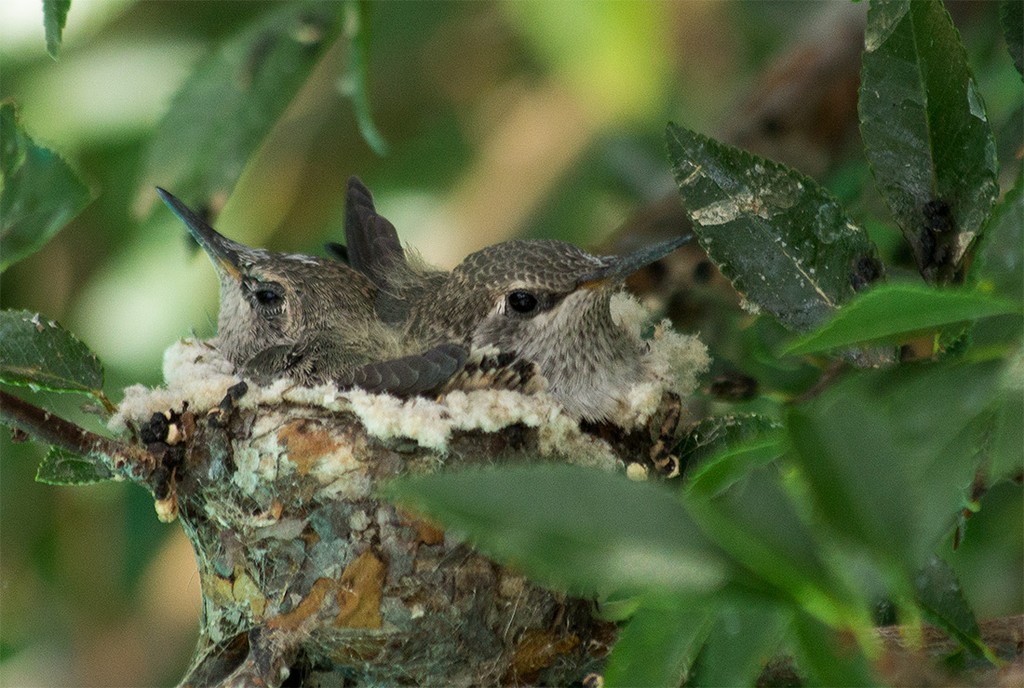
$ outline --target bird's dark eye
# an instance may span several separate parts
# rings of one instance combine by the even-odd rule
[[[280,305],[283,301],[283,296],[276,290],[269,288],[257,288],[253,293],[255,300],[261,305],[267,307],[274,307]]]
[[[507,305],[514,311],[521,314],[529,314],[535,312],[539,303],[537,297],[527,291],[517,290],[508,294],[507,299]]]

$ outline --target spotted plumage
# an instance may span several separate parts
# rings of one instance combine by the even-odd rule
[[[220,305],[216,346],[245,376],[260,382],[287,376],[304,385],[333,382],[342,387],[360,387],[370,391],[400,394],[424,394],[438,389],[463,367],[469,351],[456,343],[436,342],[424,348],[410,347],[378,318],[373,305],[377,289],[369,277],[341,263],[300,254],[276,253],[248,247],[224,237],[173,195],[161,189],[157,191],[211,258],[220,280]]]
[[[354,177],[349,183],[349,208],[346,227],[348,261],[371,279],[379,290],[374,305],[381,318],[404,337],[427,345],[453,341],[475,349],[495,349],[534,364],[546,380],[547,388],[574,418],[593,421],[609,420],[622,409],[631,386],[645,378],[645,345],[612,318],[610,297],[620,288],[625,277],[685,243],[689,237],[676,238],[624,256],[595,256],[567,242],[548,240],[513,240],[490,246],[467,257],[450,273],[423,266],[404,254],[393,226],[377,214],[369,191]]]

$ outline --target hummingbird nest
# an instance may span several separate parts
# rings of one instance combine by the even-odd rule
[[[394,477],[442,469],[546,460],[571,462],[605,470],[621,470],[631,459],[606,440],[582,430],[547,393],[491,390],[452,391],[439,398],[398,398],[329,386],[299,387],[287,379],[246,389],[213,343],[184,339],[164,353],[165,388],[129,387],[110,427],[135,430],[153,451],[167,457],[166,486],[156,491],[158,512],[165,521],[177,516],[196,551],[203,597],[202,634],[183,685],[280,685],[289,674],[313,686],[343,665],[355,684],[388,683],[443,685],[575,683],[599,668],[614,637],[614,626],[594,617],[593,603],[540,588],[476,553],[455,536],[377,499],[377,488]],[[630,407],[618,420],[624,431],[635,431],[654,420],[666,392],[689,396],[709,361],[703,344],[660,323],[647,331],[649,380],[638,380],[628,396]],[[613,316],[638,337],[649,317],[638,301],[621,294],[614,299]]]

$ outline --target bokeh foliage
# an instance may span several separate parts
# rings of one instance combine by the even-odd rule
[[[490,498],[514,475],[476,474],[417,493],[421,502],[550,582],[618,597],[632,615],[609,667],[609,683],[661,682],[690,668],[697,684],[747,683],[784,638],[810,676],[825,684],[870,681],[869,605],[889,597],[903,620],[936,619],[980,653],[973,617],[1021,612],[1020,486],[998,480],[1019,470],[1022,386],[1019,349],[1021,292],[1019,149],[1020,78],[1002,43],[998,10],[976,10],[964,23],[967,108],[972,125],[967,171],[946,168],[938,155],[938,180],[966,185],[964,193],[918,185],[953,207],[931,206],[940,219],[973,217],[970,232],[981,233],[993,194],[994,170],[978,168],[999,153],[1004,188],[1018,182],[995,210],[966,289],[946,294],[902,286],[921,266],[920,234],[909,234],[903,200],[891,209],[913,250],[901,241],[871,180],[866,161],[856,156],[820,181],[730,150],[689,131],[674,129],[667,160],[660,135],[666,119],[712,133],[743,86],[790,33],[793,13],[808,17],[820,9],[812,4],[576,3],[129,3],[45,2],[45,43],[4,42],[2,96],[19,104],[22,130],[13,135],[13,106],[3,104],[4,199],[18,180],[8,143],[68,158],[44,158],[64,180],[42,196],[56,216],[33,250],[81,209],[81,214],[40,251],[4,272],[1,304],[58,319],[96,350],[107,367],[106,391],[116,401],[124,384],[160,382],[160,353],[176,336],[211,333],[217,305],[212,270],[188,247],[174,218],[152,210],[156,182],[213,214],[222,232],[247,243],[319,253],[320,242],[339,238],[345,177],[360,174],[406,239],[442,264],[511,232],[591,243],[668,185],[672,167],[710,163],[673,144],[685,138],[719,157],[736,183],[778,187],[792,200],[797,257],[829,270],[871,254],[888,267],[890,291],[855,296],[859,282],[810,306],[771,290],[754,299],[757,260],[735,272],[705,244],[725,272],[765,313],[815,313],[795,328],[804,331],[837,318],[799,343],[769,315],[744,320],[736,346],[712,353],[758,375],[760,396],[719,410],[706,426],[718,428],[691,458],[704,477],[683,495],[561,469],[542,469],[545,488],[524,503]],[[108,484],[75,491],[32,483],[43,450],[3,438],[0,491],[5,599],[0,635],[0,676],[45,683],[167,683],[176,679],[191,647],[197,590],[188,588],[188,559],[155,521],[149,495]],[[941,360],[880,372],[851,372],[823,394],[806,396],[832,359],[794,354],[869,342],[918,335],[924,328]],[[932,64],[964,52],[940,5],[925,2],[908,21],[938,22],[946,50],[921,51],[906,39],[890,51]],[[815,264],[806,251],[821,249],[829,222],[852,228],[856,252]],[[738,204],[739,219],[753,229],[752,255],[768,255],[773,239],[759,205]],[[886,313],[932,304],[937,318],[893,321],[883,332],[865,330],[873,306]],[[863,112],[864,136],[876,180],[899,181],[901,167],[880,164],[871,124],[886,117]],[[33,398],[95,429],[100,423],[66,397]],[[978,465],[987,465],[993,489],[979,497],[966,491]],[[853,630],[863,651],[836,662],[840,634]],[[624,551],[647,567],[594,569]],[[387,158],[375,155],[368,115],[390,145]],[[975,514],[959,525],[962,547],[950,543],[960,506]],[[594,517],[577,520],[572,499],[586,496]],[[899,72],[883,63],[865,71],[865,82]],[[59,480],[70,458],[52,455],[45,463]],[[694,37],[709,38],[715,60],[697,54]],[[114,642],[138,648],[138,658],[109,652]],[[959,573],[963,593],[936,597]],[[908,3],[890,2],[871,11],[897,13]],[[942,149],[943,141],[927,139],[912,150]],[[694,210],[735,196],[692,201]],[[507,522],[516,514],[532,516],[514,530]],[[353,11],[373,29],[351,25]],[[9,257],[4,210],[4,266]],[[649,537],[629,543],[637,527]],[[473,500],[491,515],[474,515]]]
[[[997,667],[1000,662],[983,640],[971,604],[946,558],[951,554],[944,536],[964,530],[961,514],[995,484],[1024,481],[1024,448],[1019,441],[1021,374],[1024,301],[991,296],[992,284],[1024,281],[1024,245],[1001,244],[1002,265],[980,262],[971,289],[929,289],[898,273],[887,276],[877,248],[828,191],[788,168],[669,123],[666,142],[683,203],[703,248],[752,307],[803,337],[775,349],[779,357],[841,349],[831,357],[818,357],[821,376],[802,391],[774,400],[782,431],[750,416],[757,429],[737,445],[723,432],[720,448],[697,467],[693,486],[662,507],[661,525],[671,533],[688,515],[712,544],[673,564],[675,576],[654,575],[676,545],[652,540],[631,518],[637,496],[623,476],[582,476],[549,474],[547,469],[498,469],[397,480],[389,495],[463,533],[484,551],[549,583],[595,596],[634,594],[635,611],[610,659],[608,685],[674,685],[685,676],[689,685],[754,684],[766,658],[776,651],[794,656],[803,679],[830,686],[888,682],[872,615],[881,600],[895,608],[895,620],[914,630],[924,620],[945,630],[970,654]],[[1017,189],[1007,193],[993,222],[992,206],[998,193],[995,136],[958,32],[940,1],[874,0],[868,13],[859,99],[861,134],[877,187],[900,227],[919,275],[934,286],[962,284],[988,227],[990,244],[1005,241],[1004,216],[1015,214]],[[629,572],[607,581],[563,552],[581,542],[606,544],[603,573]],[[1016,326],[976,343],[974,323],[1002,314]],[[538,485],[511,507],[493,500],[503,485]],[[713,589],[700,591],[684,585],[694,570],[721,572]],[[620,518],[613,538],[603,518],[586,517],[595,501]],[[1021,184],[1020,163],[1009,161],[1008,177]],[[532,510],[528,524],[516,519],[520,509]],[[728,624],[733,633],[715,633],[716,624]],[[994,572],[1020,580],[1019,570]],[[557,529],[557,543],[544,536]]]

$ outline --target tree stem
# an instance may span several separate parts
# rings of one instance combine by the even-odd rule
[[[158,462],[157,457],[141,447],[96,434],[7,392],[0,390],[0,422],[23,431],[34,438],[70,452],[86,456],[101,458],[111,470],[139,482],[145,482],[152,473]]]

